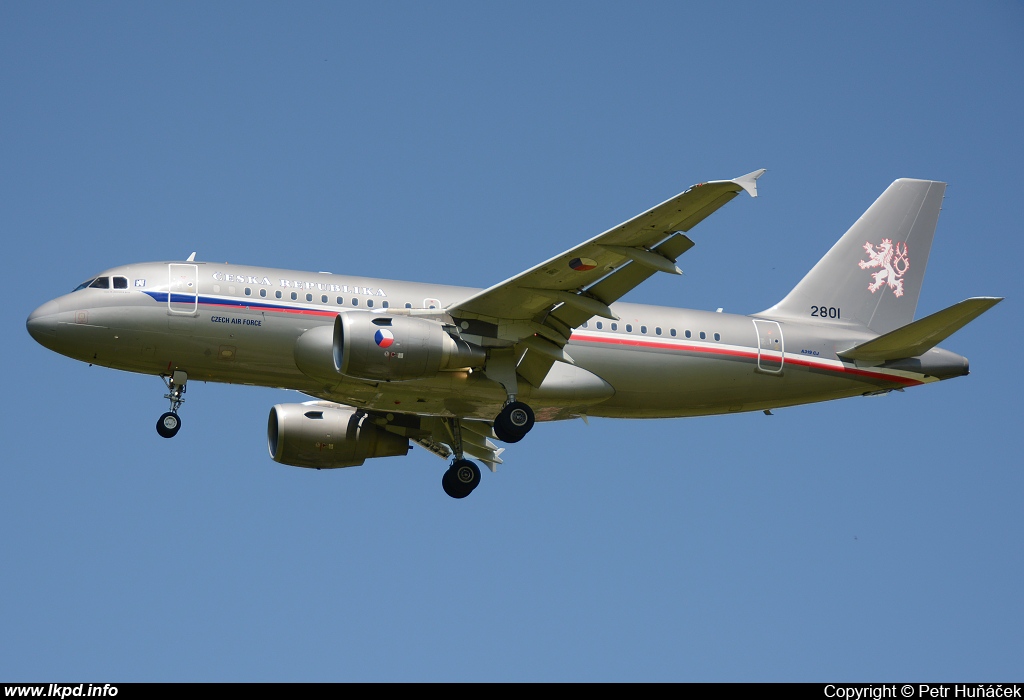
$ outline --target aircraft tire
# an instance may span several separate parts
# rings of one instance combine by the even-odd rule
[[[158,420],[156,424],[157,431],[160,436],[166,438],[173,438],[177,433],[181,426],[181,421],[177,414],[173,412],[165,412]]]
[[[465,459],[455,461],[450,468],[452,470],[454,480],[463,487],[468,488],[469,492],[473,491],[479,484],[481,479],[481,472],[478,466],[474,462]]]
[[[452,498],[457,499],[465,498],[472,490],[472,488],[468,488],[458,480],[453,466],[445,471],[442,477],[442,487],[446,494]]]
[[[494,431],[497,437],[504,442],[511,443],[520,441],[532,428],[535,422],[534,412],[526,403],[515,401],[505,406],[495,419],[493,425]]]

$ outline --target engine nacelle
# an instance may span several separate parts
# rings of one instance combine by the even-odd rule
[[[336,317],[333,327],[325,326],[311,329],[298,338],[294,352],[297,365],[306,375],[322,379],[341,374],[361,379],[395,381],[435,377],[440,371],[483,366],[487,356],[483,349],[449,334],[441,323],[430,319],[366,312],[343,312]]]
[[[366,415],[358,416],[354,409],[321,406],[313,404],[279,404],[272,407],[268,421],[268,448],[274,461],[287,465],[312,468],[335,468],[361,465],[368,458],[406,455],[411,448],[408,439],[379,428]]]

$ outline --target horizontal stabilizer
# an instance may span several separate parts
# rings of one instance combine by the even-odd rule
[[[920,356],[995,305],[1003,298],[985,297],[977,297],[968,299],[864,343],[839,353],[839,357],[846,359],[870,361],[886,361]]]

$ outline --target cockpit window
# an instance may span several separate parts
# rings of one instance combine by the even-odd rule
[[[95,278],[91,278],[77,286],[73,291],[78,291],[85,288],[89,287],[93,282]]]
[[[110,281],[108,277],[98,277],[88,286],[91,288],[106,289],[110,288]]]
[[[112,278],[113,282],[113,289],[128,289],[128,281],[126,277],[117,276]]]

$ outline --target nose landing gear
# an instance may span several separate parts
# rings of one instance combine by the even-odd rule
[[[156,430],[161,437],[172,438],[177,434],[181,426],[181,420],[177,413],[178,409],[184,401],[183,395],[186,389],[187,373],[182,371],[175,371],[170,377],[162,376],[164,382],[168,389],[168,393],[163,397],[170,401],[170,410],[161,415],[156,424]]]

